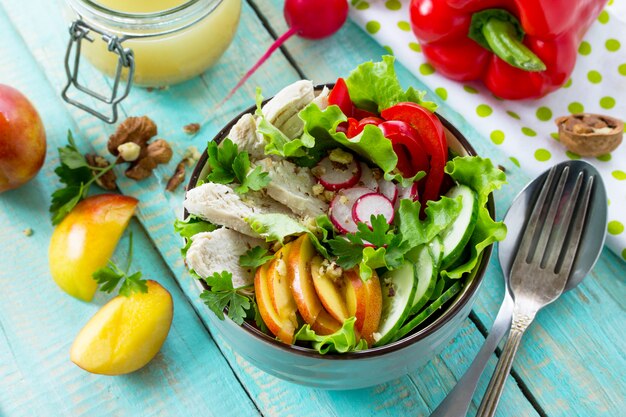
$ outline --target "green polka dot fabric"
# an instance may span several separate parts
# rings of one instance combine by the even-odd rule
[[[498,148],[510,156],[510,161],[532,175],[537,175],[559,162],[570,159],[584,159],[595,165],[602,174],[609,196],[609,223],[607,227],[607,245],[619,256],[626,259],[626,142],[610,154],[594,158],[584,158],[566,149],[558,140],[554,119],[560,116],[584,112],[605,114],[624,120],[626,115],[626,0],[611,1],[592,26],[579,46],[576,66],[570,79],[562,88],[541,99],[516,101],[498,99],[480,82],[462,84],[443,77],[424,58],[420,45],[410,29],[409,10],[410,0],[353,0],[350,14],[352,19],[380,44],[393,51],[397,59],[429,88],[437,97],[459,113],[482,134],[485,143]]]

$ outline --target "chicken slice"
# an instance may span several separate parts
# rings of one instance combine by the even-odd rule
[[[303,121],[298,117],[298,113],[316,98],[311,80],[300,80],[284,88],[280,91],[267,103],[262,107],[262,112],[267,121],[283,132],[290,140],[300,136],[303,131]]]
[[[239,151],[244,151],[248,152],[251,162],[265,157],[264,149],[265,147],[265,142],[264,138],[256,133],[257,128],[254,116],[248,113],[243,115],[231,129],[227,137],[234,143],[238,145]]]
[[[315,217],[325,213],[328,209],[328,204],[313,196],[312,189],[316,182],[308,168],[300,167],[286,160],[274,160],[270,158],[265,158],[256,163],[262,166],[263,170],[268,173],[271,180],[266,187],[267,194],[275,200],[286,206],[296,214],[302,217]]]
[[[253,238],[227,228],[220,228],[210,232],[201,232],[191,237],[192,243],[187,252],[186,257],[187,266],[203,278],[228,270],[232,275],[233,288],[236,288],[252,284],[254,279],[252,268],[244,268],[239,265],[239,257],[252,248],[258,246],[267,248],[265,241],[261,239]]]
[[[255,214],[263,214],[278,213],[285,214],[295,217],[288,208],[260,192],[251,191],[245,194],[238,194],[228,185],[213,183],[206,183],[188,191],[183,205],[187,211],[212,223],[230,228],[249,236],[257,238],[261,236],[253,231],[245,219]]]

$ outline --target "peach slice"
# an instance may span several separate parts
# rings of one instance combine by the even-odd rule
[[[318,315],[316,321],[310,327],[319,335],[329,335],[339,330],[343,325],[333,317],[323,308]]]
[[[88,322],[79,333],[70,349],[70,360],[88,372],[107,375],[118,375],[132,372],[144,366],[157,354],[164,342],[171,326],[173,315],[173,304],[171,294],[157,282],[149,280],[147,283],[148,291],[144,293],[136,292],[127,297],[119,295],[103,306]]]
[[[56,283],[67,293],[79,299],[90,302],[97,288],[97,283],[92,276],[94,272],[105,265],[113,253],[117,244],[134,213],[138,200],[131,197],[115,194],[103,194],[89,197],[79,203],[63,220],[55,229],[52,235],[49,248],[49,263],[51,275]]]
[[[373,334],[378,328],[382,310],[382,297],[380,281],[375,272],[366,282],[363,282],[356,270],[348,270],[343,273],[346,279],[346,303],[350,316],[356,316],[355,328],[368,343],[370,346],[374,344]]]
[[[315,290],[311,275],[311,268],[310,263],[316,252],[308,234],[304,234],[294,241],[290,251],[287,263],[288,269],[288,273],[291,279],[290,283],[291,291],[300,314],[306,323],[313,325],[316,321],[318,316],[323,309],[322,304]]]
[[[317,255],[311,262],[311,273],[314,286],[318,296],[322,304],[329,314],[337,320],[342,323],[349,317],[346,301],[344,297],[345,291],[345,281],[343,275],[335,280],[328,276],[328,274],[321,273],[323,259]]]
[[[275,258],[273,260],[258,268],[255,275],[254,285],[257,304],[261,316],[271,333],[277,337],[281,341],[287,344],[292,344],[296,325],[290,320],[282,318],[278,313],[272,303],[269,286],[269,270],[274,268]]]
[[[291,321],[294,327],[298,326],[296,314],[297,307],[289,286],[290,279],[286,262],[288,258],[292,243],[289,243],[281,248],[275,255],[271,262],[267,273],[268,283],[268,287],[273,307],[282,321]]]

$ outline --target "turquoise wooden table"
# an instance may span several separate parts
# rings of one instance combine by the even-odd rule
[[[281,0],[245,0],[241,22],[234,43],[215,67],[189,82],[163,90],[135,89],[122,106],[122,116],[147,115],[157,122],[160,136],[173,143],[175,155],[170,164],[159,168],[152,177],[139,183],[123,178],[117,183],[123,193],[140,199],[137,215],[130,225],[137,245],[134,266],[164,285],[174,296],[175,311],[172,329],[160,353],[148,366],[130,375],[115,377],[91,375],[69,361],[69,348],[77,332],[109,297],[99,293],[93,303],[83,303],[65,294],[53,282],[48,271],[47,248],[52,229],[47,210],[51,191],[58,186],[53,170],[58,163],[57,147],[64,145],[68,128],[73,131],[82,151],[94,150],[105,155],[106,140],[115,128],[63,103],[59,95],[66,78],[62,64],[68,33],[58,2],[0,0],[0,82],[18,88],[32,100],[44,120],[48,139],[46,163],[39,175],[24,187],[0,195],[0,416],[258,416],[428,416],[461,376],[483,342],[503,295],[502,274],[494,255],[475,308],[454,340],[426,366],[389,383],[361,390],[330,392],[297,386],[267,375],[241,359],[222,341],[212,336],[207,318],[210,311],[200,302],[193,281],[185,271],[171,222],[181,213],[182,189],[172,193],[164,191],[165,182],[189,145],[204,149],[206,142],[232,117],[251,104],[255,86],[261,85],[268,96],[296,79],[308,78],[317,83],[331,82],[365,60],[376,59],[386,52],[350,21],[332,38],[314,43],[293,39],[272,57],[232,99],[219,109],[217,104],[273,39],[285,30]],[[624,323],[626,264],[606,249],[584,283],[542,312],[524,340],[504,393],[497,416],[623,416],[626,411],[626,369]],[[480,152],[506,168],[510,184],[496,195],[499,217],[529,178],[483,138],[457,114],[441,103],[441,113],[458,126]],[[97,87],[106,87],[109,80],[87,66],[81,76]],[[399,67],[402,84],[424,88],[418,79]],[[183,126],[195,122],[204,122],[202,129],[193,137],[183,132]],[[113,259],[124,260],[127,234]],[[483,393],[489,378],[484,374],[477,392]],[[481,395],[475,397],[469,414],[474,415]],[[499,351],[492,358],[487,371],[494,369]],[[34,233],[28,237],[22,232],[29,227]]]

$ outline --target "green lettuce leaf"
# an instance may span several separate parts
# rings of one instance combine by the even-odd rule
[[[273,242],[277,241],[282,244],[287,236],[298,235],[308,233],[311,238],[312,242],[320,254],[326,258],[330,258],[327,250],[321,243],[316,235],[299,222],[284,214],[276,213],[270,214],[254,214],[244,220],[250,225],[253,230],[266,239],[267,242]]]
[[[185,220],[175,219],[174,226],[175,232],[185,239],[186,242],[185,246],[181,249],[181,253],[184,259],[188,250],[192,243],[191,237],[202,232],[210,232],[216,230],[217,226],[194,215],[189,215]]]
[[[356,106],[362,109],[377,113],[394,105],[401,102],[414,102],[423,106],[434,112],[438,106],[433,102],[423,100],[425,93],[418,91],[411,87],[405,91],[402,87],[395,72],[394,65],[395,58],[392,56],[383,56],[381,62],[367,62],[360,65],[345,79],[351,99]]]
[[[330,106],[322,111],[316,104],[312,103],[302,110],[299,115],[304,122],[304,132],[301,138],[311,138],[306,141],[316,141],[315,150],[327,150],[340,145],[351,150],[377,165],[386,173],[390,173],[396,166],[398,160],[390,141],[383,136],[382,132],[377,126],[367,125],[360,134],[352,138],[348,138],[344,133],[335,131],[338,125],[348,119],[337,105]],[[321,158],[323,152],[318,154]]]
[[[356,319],[354,316],[344,321],[343,325],[338,331],[332,334],[324,336],[318,335],[312,330],[309,324],[304,325],[294,336],[294,341],[304,341],[311,342],[313,348],[323,355],[327,353],[343,353],[367,349],[367,342],[362,338],[358,343],[354,327]]]
[[[479,260],[479,256],[486,247],[497,241],[502,241],[506,236],[507,230],[505,224],[492,219],[486,206],[489,194],[498,189],[506,182],[506,175],[488,159],[475,156],[473,157],[457,157],[447,163],[445,170],[456,182],[470,187],[478,194],[479,212],[474,232],[470,240],[470,256],[466,262],[447,271],[442,271],[443,275],[454,279],[459,278],[465,273],[474,269]]]

